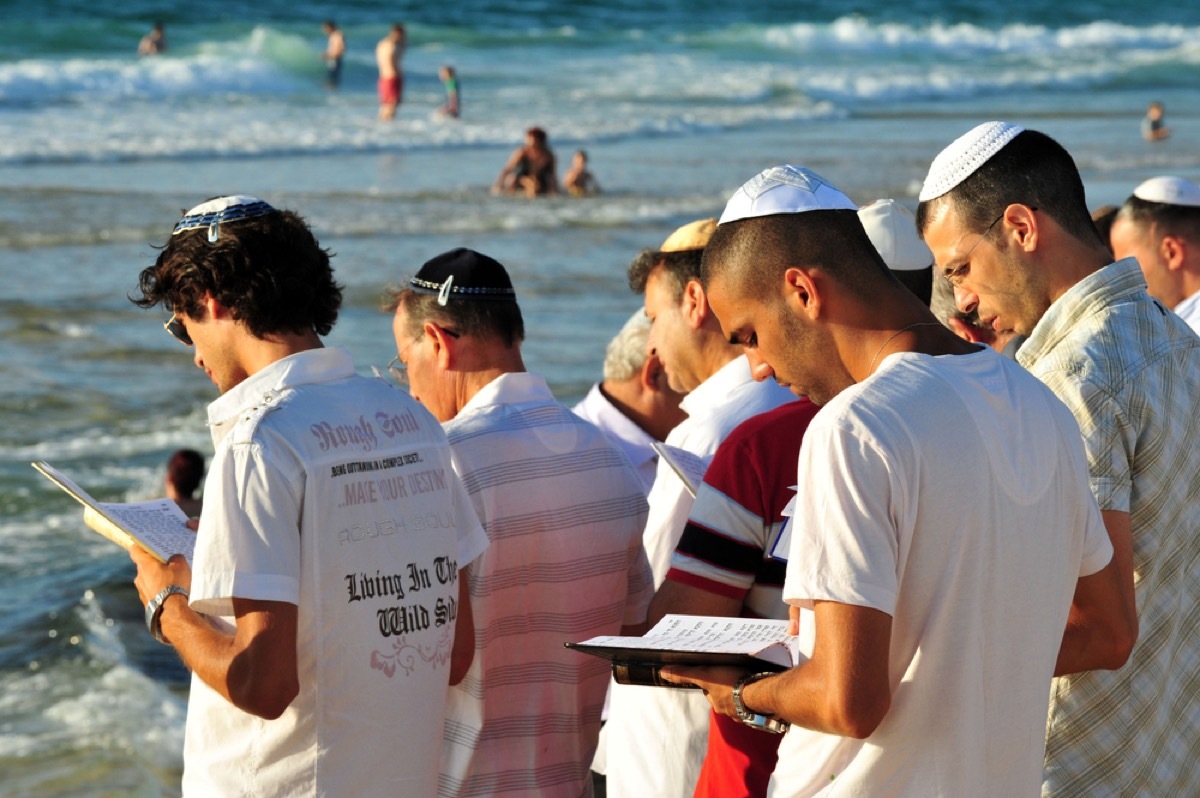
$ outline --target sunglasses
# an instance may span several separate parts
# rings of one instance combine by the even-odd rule
[[[164,329],[177,340],[183,344],[189,347],[193,345],[192,339],[188,333],[186,327],[174,312],[170,319],[164,323]]]

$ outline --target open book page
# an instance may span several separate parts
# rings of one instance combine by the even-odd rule
[[[656,441],[652,443],[652,447],[680,478],[691,496],[695,497],[711,459],[697,455],[689,451]]]
[[[769,663],[780,668],[792,667],[805,659],[799,652],[797,637],[787,635],[788,621],[777,620],[706,616],[667,615],[643,637],[607,636],[595,637],[581,643],[567,645],[578,650],[615,661],[713,665],[734,664],[752,667]]]
[[[186,526],[187,517],[173,501],[166,498],[134,503],[100,503],[60,471],[43,462],[36,462],[33,467],[85,506],[84,521],[90,528],[126,549],[136,543],[164,564],[173,554],[183,554],[191,565],[196,533]]]

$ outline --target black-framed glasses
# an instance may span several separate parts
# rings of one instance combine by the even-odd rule
[[[408,385],[407,365],[404,359],[407,352],[414,344],[424,336],[424,329],[399,351],[398,355],[389,362],[388,370],[399,385]],[[438,328],[450,337],[456,339],[461,338],[460,334],[447,328]]]
[[[164,328],[170,335],[183,344],[190,347],[193,346],[193,341],[187,331],[185,324],[178,318],[177,314],[173,313],[169,320],[164,323]]]

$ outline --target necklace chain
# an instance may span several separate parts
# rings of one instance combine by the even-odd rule
[[[874,373],[876,362],[884,350],[896,337],[905,332],[921,326],[942,326],[940,322],[918,322],[906,326],[897,331],[887,339],[876,353],[871,362],[867,376],[869,377]]]

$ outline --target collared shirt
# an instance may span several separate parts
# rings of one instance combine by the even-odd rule
[[[647,505],[640,481],[628,460],[600,430],[555,401],[543,378],[531,373],[507,373],[482,388],[446,426],[454,462],[493,545],[468,570],[476,635],[476,653],[463,683],[450,688],[445,724],[440,796],[517,795],[578,797],[591,792],[590,766],[595,751],[610,669],[606,661],[567,650],[562,643],[620,633],[621,626],[643,622],[653,590],[641,539]]]
[[[571,409],[575,414],[599,427],[626,455],[637,471],[647,493],[652,487],[656,474],[658,455],[652,447],[655,439],[618,409],[605,395],[598,384],[593,385],[586,397]]]
[[[697,691],[614,684],[607,728],[607,791],[612,798],[692,796],[707,747],[709,704]],[[709,459],[726,436],[742,421],[797,398],[773,380],[754,382],[746,356],[737,356],[682,399],[681,407],[689,416],[668,435],[666,443]],[[651,510],[643,537],[657,586],[665,579],[671,557],[683,531],[694,500],[673,470],[660,459],[656,479],[649,498]]]
[[[1183,300],[1173,310],[1195,331],[1200,332],[1200,291]]]
[[[432,415],[402,391],[382,381],[358,376],[344,350],[321,348],[290,355],[255,373],[212,403],[207,411],[215,448],[205,486],[205,505],[197,537],[189,603],[226,631],[234,630],[234,598],[297,604],[296,665],[300,692],[279,718],[267,721],[243,712],[193,674],[186,727],[183,784],[184,795],[337,795],[361,792],[362,774],[370,772],[375,791],[393,795],[430,795],[436,787],[440,740],[421,723],[397,723],[397,718],[442,716],[458,599],[458,572],[487,546],[487,539],[452,468],[446,435]]]
[[[1129,662],[1118,671],[1096,671],[1057,678],[1053,684],[1047,734],[1044,795],[1178,795],[1194,793],[1200,758],[1200,690],[1195,677],[1200,656],[1200,440],[1200,340],[1180,318],[1149,297],[1136,259],[1128,258],[1101,269],[1077,283],[1051,306],[1018,352],[1018,360],[1042,380],[1070,407],[1080,425],[1088,457],[1091,486],[1101,509],[1130,513],[1132,532],[1134,579],[1140,632]]]

